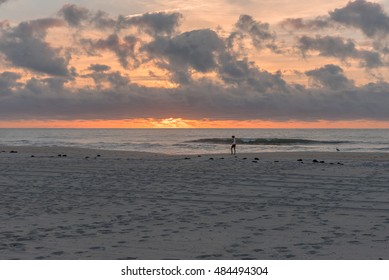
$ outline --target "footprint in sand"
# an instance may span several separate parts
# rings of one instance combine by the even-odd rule
[[[194,257],[197,259],[207,259],[212,258],[210,259],[215,258],[222,257],[222,254],[211,254],[207,255],[201,255]]]
[[[11,243],[8,245],[14,248],[22,249],[25,245],[26,244],[20,243],[14,242],[16,243]]]
[[[200,255],[198,256],[194,257],[198,259],[204,259],[209,258],[212,256],[210,255]]]
[[[285,257],[288,259],[290,259],[296,257],[296,255],[291,254],[287,254]]]
[[[285,253],[291,251],[286,247],[274,247],[272,248],[280,253]]]
[[[241,258],[244,257],[248,257],[251,255],[247,254],[234,254],[233,257]]]
[[[254,252],[263,252],[265,250],[261,249],[253,249]]]
[[[105,247],[95,246],[93,247],[88,248],[91,250],[105,250]]]
[[[228,253],[234,253],[238,250],[232,249],[231,249],[224,250]]]

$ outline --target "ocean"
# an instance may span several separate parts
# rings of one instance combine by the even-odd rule
[[[337,147],[340,151],[351,152],[389,152],[389,129],[0,129],[0,145],[5,146],[62,146],[116,150],[151,152],[170,154],[201,154],[230,153],[231,135],[235,135],[237,139],[237,152],[245,153],[304,151],[336,151]]]

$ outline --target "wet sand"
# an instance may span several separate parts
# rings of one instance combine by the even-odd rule
[[[389,154],[355,153],[276,153],[225,155],[178,156],[56,147],[0,147],[0,259],[335,259],[389,259]]]

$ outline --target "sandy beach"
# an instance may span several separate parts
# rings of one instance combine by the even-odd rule
[[[228,154],[193,156],[168,155],[55,147],[0,147],[0,259],[336,259],[389,259],[389,154],[369,153],[275,153],[239,154],[235,157]]]

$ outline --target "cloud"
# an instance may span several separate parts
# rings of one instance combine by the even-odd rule
[[[144,46],[142,50],[148,53],[149,58],[157,62],[157,65],[172,72],[172,76],[173,80],[179,83],[187,83],[191,80],[190,71],[193,70],[202,73],[206,73],[216,69],[218,56],[224,49],[224,43],[214,31],[207,29],[185,32],[172,38],[160,37],[156,38],[155,40]]]
[[[259,69],[253,62],[249,62],[247,58],[241,59],[237,59],[232,53],[224,53],[221,57],[218,72],[222,80],[229,85],[251,88],[249,89],[262,93],[268,93],[280,91],[281,92],[288,92],[288,87],[286,83],[282,78],[280,72],[273,74],[267,71]]]
[[[319,30],[326,28],[330,28],[334,26],[333,25],[328,19],[328,17],[322,16],[323,17],[318,17],[314,19],[292,18],[288,18],[280,22],[281,27],[287,30],[293,31],[294,30],[306,30],[310,31]]]
[[[358,56],[361,60],[360,65],[363,67],[370,69],[384,66],[388,66],[388,64],[382,60],[380,53],[375,51],[360,50],[359,52],[358,50]]]
[[[189,119],[236,119],[240,120],[257,119],[288,120],[335,120],[366,119],[389,120],[389,113],[387,109],[389,102],[389,84],[383,83],[368,84],[357,88],[351,84],[345,88],[345,79],[340,79],[339,86],[335,89],[326,87],[314,89],[300,87],[291,89],[287,92],[279,90],[267,93],[259,92],[244,84],[237,86],[225,86],[206,79],[193,82],[190,86],[184,86],[174,89],[148,88],[142,87],[129,83],[116,83],[113,75],[111,80],[114,85],[107,88],[59,88],[54,91],[53,86],[47,79],[32,79],[27,81],[9,96],[0,96],[0,116],[1,120],[20,119],[119,119],[138,118],[158,118],[179,117]],[[342,72],[334,66],[326,66],[313,74],[322,82],[336,79],[342,76]]]
[[[363,0],[358,0],[354,1],[350,1],[346,6],[328,12],[328,15],[323,15],[313,19],[293,18],[284,19],[280,24],[283,28],[290,31],[299,30],[317,31],[326,28],[332,28],[340,26],[359,29],[368,37],[372,38],[386,36],[389,34],[389,16],[385,11],[382,5],[378,3],[370,2]]]
[[[250,38],[253,46],[257,49],[261,49],[267,47],[275,51],[278,49],[274,42],[276,38],[276,34],[270,31],[270,27],[268,23],[263,23],[259,21],[255,21],[251,16],[247,15],[241,15],[235,25],[235,31],[231,33],[230,37],[228,38],[228,42],[231,48],[235,44],[243,45],[243,41],[246,37]],[[240,45],[239,48],[243,48]]]
[[[92,26],[98,29],[104,30],[109,29],[114,29],[118,26],[117,19],[112,18],[105,12],[100,10],[96,11],[92,11],[84,7],[73,4],[66,4],[58,11],[57,15],[65,19],[69,26],[79,28],[86,27],[90,27]],[[125,18],[122,15],[121,18]]]
[[[62,7],[58,13],[61,16],[63,16],[67,23],[71,26],[76,27],[80,26],[82,22],[89,19],[90,15],[90,13],[88,9],[72,4],[67,4]]]
[[[383,62],[379,53],[374,51],[364,50],[357,49],[356,45],[353,40],[349,39],[345,39],[341,37],[327,36],[316,36],[315,38],[309,37],[304,35],[298,38],[297,48],[301,53],[304,58],[312,51],[318,51],[320,56],[333,57],[340,59],[342,62],[346,62],[350,58],[355,59],[359,59],[361,67],[371,68],[375,68],[379,67],[384,66],[384,62]]]
[[[136,50],[136,46],[138,42],[137,38],[131,35],[125,36],[124,38],[120,38],[118,34],[112,34],[104,39],[100,39],[96,40],[85,39],[81,40],[81,44],[83,44],[87,51],[93,55],[102,50],[109,50],[115,53],[120,63],[123,68],[134,68],[138,66],[140,62],[137,55]]]
[[[329,12],[328,15],[320,16],[313,19],[289,18],[279,23],[283,28],[290,31],[298,30],[303,31],[319,31],[325,28],[333,28],[344,27],[360,29],[367,37],[376,39],[371,47],[367,46],[365,41],[363,47],[359,46],[357,40],[348,39],[337,36],[323,36],[317,35],[313,37],[305,35],[298,37],[298,41],[297,48],[304,57],[313,52],[318,52],[320,56],[333,57],[337,58],[343,62],[347,62],[348,59],[354,59],[359,60],[359,66],[368,69],[383,67],[388,66],[387,57],[387,42],[378,39],[388,34],[389,30],[389,17],[385,12],[382,5],[362,0],[358,0],[349,3],[343,7]]]
[[[120,29],[128,27],[136,27],[140,31],[150,35],[154,37],[157,36],[170,36],[176,32],[180,24],[182,18],[182,14],[178,12],[159,12],[155,13],[148,13],[141,15],[137,16],[119,17],[118,21],[118,25]]]
[[[385,12],[381,4],[360,0],[356,1],[350,2],[344,7],[333,11],[329,13],[331,20],[346,26],[360,29],[366,36],[371,37],[380,36],[384,36],[388,35],[389,31],[389,16]]]
[[[1,5],[9,1],[10,0],[0,0],[0,5]]]
[[[41,79],[33,77],[26,82],[24,86],[24,90],[23,88],[21,88],[22,92],[22,94],[30,94],[32,98],[36,98],[37,96],[41,96],[46,98],[50,98],[51,93],[57,94],[55,93],[64,92],[65,90],[63,85],[69,81],[69,79],[60,77],[42,78]]]
[[[63,76],[69,75],[68,67],[68,59],[61,56],[60,53],[60,49],[53,48],[45,40],[48,28],[58,27],[63,25],[62,20],[51,18],[45,18],[21,23],[15,27],[4,28],[0,34],[0,50],[13,65],[29,69],[29,70],[50,75]]]
[[[108,14],[102,11],[98,11],[94,12],[85,7],[74,4],[66,4],[57,12],[57,16],[63,18],[70,27],[79,28],[88,26],[89,28],[93,23],[93,25],[102,24],[98,27],[103,29],[110,27],[112,28],[116,23],[113,19],[109,18]],[[108,18],[112,21],[109,25],[108,23]]]
[[[99,11],[92,11],[84,7],[73,4],[66,4],[58,11],[58,15],[64,18],[69,25],[73,27],[83,27],[91,25],[99,29],[104,30],[112,29],[116,32],[130,28],[134,28],[141,32],[149,35],[153,37],[158,36],[170,36],[176,32],[177,32],[179,26],[182,18],[182,14],[175,11],[164,11],[148,13],[138,15],[128,16],[120,15],[115,18],[110,17],[106,12],[98,10]]]
[[[269,24],[255,21],[251,16],[247,15],[241,15],[238,21],[235,25],[236,28],[241,32],[249,34],[251,37],[255,46],[259,45],[263,42],[261,41],[271,40],[274,38],[274,34],[271,33],[269,29]]]
[[[108,71],[112,68],[111,67],[107,65],[97,64],[92,64],[88,67],[88,71],[89,70],[96,72],[103,72]]]
[[[23,76],[18,73],[13,72],[5,71],[7,72],[0,73],[0,95],[7,94],[8,94],[12,91],[14,87],[16,87],[20,85],[18,82],[22,77]]]
[[[73,26],[84,27],[86,23],[104,32],[111,31],[111,34],[104,38],[94,39],[82,37],[82,34],[77,37],[81,37],[78,41],[79,45],[90,55],[97,55],[103,50],[107,50],[115,53],[122,67],[126,69],[134,69],[146,61],[139,50],[142,46],[145,35],[148,35],[148,42],[156,40],[162,41],[177,34],[182,16],[179,12],[159,12],[130,16],[119,16],[115,19],[111,18],[108,14],[102,11],[92,12],[84,8],[73,5],[65,5],[59,13]]]
[[[89,18],[90,22],[97,28],[102,30],[111,29],[116,29],[114,28],[118,25],[117,24],[116,20],[110,17],[106,12],[102,11],[98,11]]]
[[[304,35],[298,38],[298,43],[297,47],[301,52],[304,57],[306,56],[309,51],[313,50],[318,51],[320,56],[329,56],[336,57],[342,60],[345,60],[350,57],[355,57],[357,50],[355,44],[352,40],[344,40],[342,37],[324,36],[325,37],[317,36],[314,38],[309,37]]]
[[[336,65],[328,64],[323,67],[305,72],[306,75],[312,79],[315,86],[326,88],[333,90],[352,88],[354,84],[353,81],[349,80],[343,73],[343,69]]]
[[[115,89],[119,89],[125,87],[127,87],[130,83],[130,82],[129,78],[118,71],[108,72],[111,68],[110,67],[106,65],[97,64],[93,64],[87,69],[92,71],[93,72],[82,76],[84,78],[91,78],[94,80],[95,86],[99,89],[103,88],[103,83],[108,83],[110,88]]]
[[[215,74],[224,82],[230,84],[241,85],[245,84],[259,91],[265,91],[276,86],[284,87],[284,82],[279,75],[274,75],[268,72],[259,70],[255,67],[245,58],[239,59],[235,53],[230,50],[227,46],[229,42],[220,37],[216,32],[209,29],[202,29],[182,33],[182,34],[169,38],[165,37],[159,37],[142,48],[142,51],[148,54],[149,60],[153,61],[161,68],[168,70],[171,74],[171,79],[175,82],[181,85],[189,85],[194,82],[192,78],[193,73],[211,73]]]
[[[171,79],[180,85],[184,85],[193,83],[192,77],[193,73],[213,73],[218,75],[224,82],[236,84],[246,84],[258,90],[266,90],[273,87],[273,82],[282,87],[285,84],[279,75],[274,75],[268,72],[259,70],[255,67],[252,67],[250,62],[245,58],[238,58],[238,55],[232,51],[230,46],[231,36],[225,40],[214,31],[209,29],[191,30],[172,37],[157,37],[149,43],[144,45],[140,50],[148,55],[148,61],[153,61],[159,67],[168,70],[171,74]],[[245,16],[241,16],[236,26],[238,32],[249,34],[257,45],[267,40],[273,40],[274,36],[269,31],[269,26],[253,21],[251,17]]]

